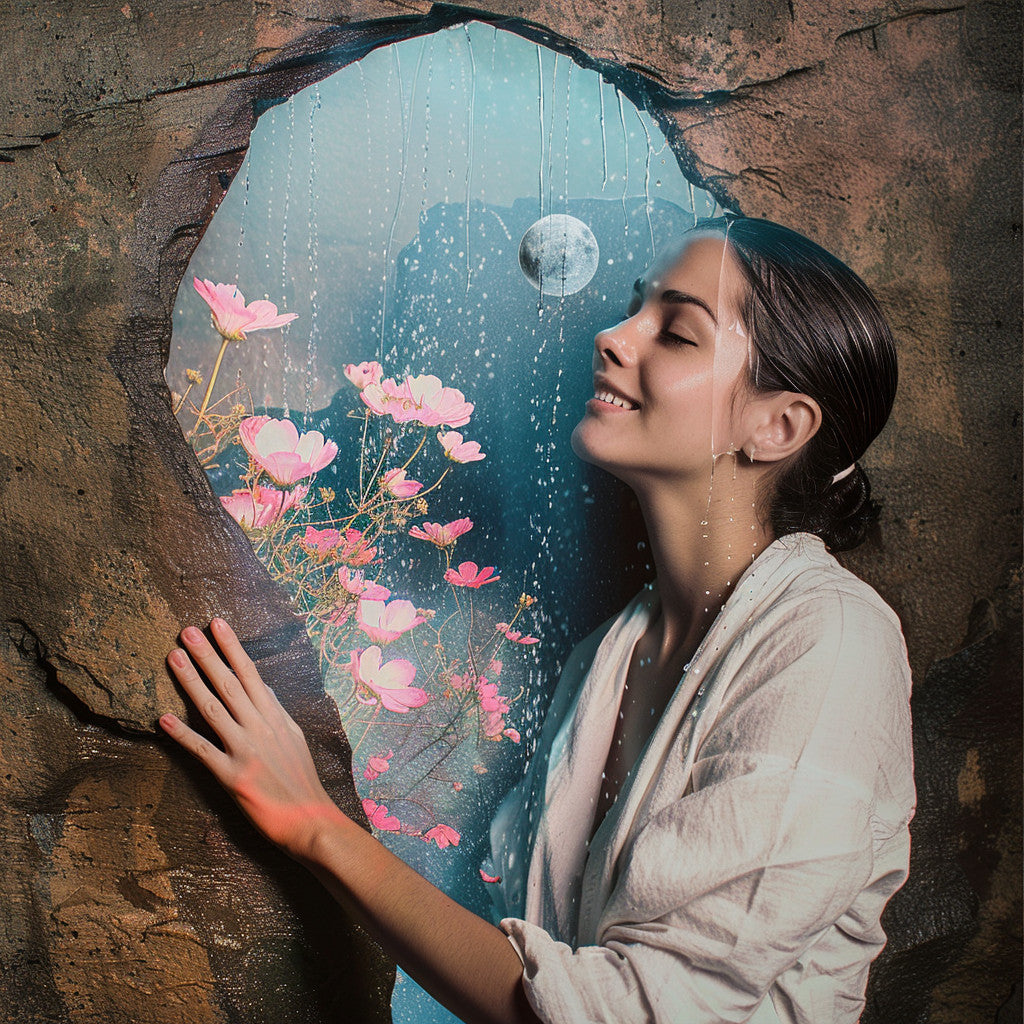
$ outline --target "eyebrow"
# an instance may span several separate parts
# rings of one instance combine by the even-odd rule
[[[685,304],[694,305],[703,310],[717,327],[718,321],[708,304],[700,297],[673,289],[668,289],[661,294],[661,301],[672,304]],[[646,290],[646,283],[643,278],[638,278],[634,283],[633,288],[634,292],[642,298]]]

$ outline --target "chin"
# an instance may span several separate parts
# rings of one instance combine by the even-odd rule
[[[587,433],[587,420],[585,416],[573,430],[570,441],[571,448],[575,455],[583,462],[603,468],[608,468],[606,464],[596,453],[592,445],[588,444]]]
[[[629,471],[631,467],[600,452],[599,446],[591,443],[588,438],[587,421],[586,417],[577,424],[572,433],[570,443],[573,452],[583,462],[604,470],[632,487]]]

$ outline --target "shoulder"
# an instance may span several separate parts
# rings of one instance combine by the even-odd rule
[[[909,749],[910,670],[899,619],[873,588],[837,563],[817,538],[797,534],[772,553],[772,560],[763,566],[761,585],[751,613],[739,624],[717,667],[718,706],[710,746],[738,744],[743,736],[762,749],[778,749],[794,760],[804,759],[812,747],[823,765],[852,744],[862,744],[861,756],[876,757],[883,747],[890,751]]]
[[[851,659],[863,666],[876,662],[899,665],[901,672],[906,663],[906,649],[899,617],[870,585],[841,565],[815,536],[801,532],[774,542],[773,562],[764,568],[766,577],[754,614],[749,615],[744,630],[746,642],[757,644],[763,656],[804,657],[817,653],[819,657],[840,659],[837,668],[852,667]]]

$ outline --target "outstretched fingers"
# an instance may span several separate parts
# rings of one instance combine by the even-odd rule
[[[160,727],[181,746],[207,767],[216,778],[224,784],[231,774],[231,762],[229,756],[204,737],[197,733],[172,714],[165,714],[159,718]]]
[[[240,727],[221,702],[205,685],[192,663],[184,652],[176,649],[168,657],[168,661],[175,676],[202,716],[227,747],[240,735]],[[173,714],[164,714],[159,720],[160,726],[177,742],[210,769],[222,782],[230,772],[231,758],[207,739],[189,727]]]
[[[229,667],[199,629],[190,625],[181,632],[181,639],[191,658],[200,668],[235,721],[243,726],[257,724],[262,715],[249,693],[249,688],[243,685],[239,676]],[[191,697],[182,672],[196,674],[191,662],[180,671],[172,661],[172,669]],[[206,716],[203,707],[193,698],[202,713]],[[221,639],[215,630],[214,634],[220,645]],[[241,646],[235,637],[235,642],[240,652]],[[252,674],[256,671],[249,661]],[[215,729],[215,723],[207,719]]]
[[[234,673],[253,705],[264,715],[281,710],[281,706],[272,690],[265,683],[231,627],[224,619],[214,618],[211,622],[211,630],[221,651],[226,658]]]

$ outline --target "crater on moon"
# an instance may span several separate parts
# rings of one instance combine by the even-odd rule
[[[544,294],[564,296],[578,292],[590,282],[598,268],[599,250],[597,241],[589,226],[577,218],[566,214],[554,214],[538,219],[524,234],[519,249],[519,263],[524,274],[530,282]]]

